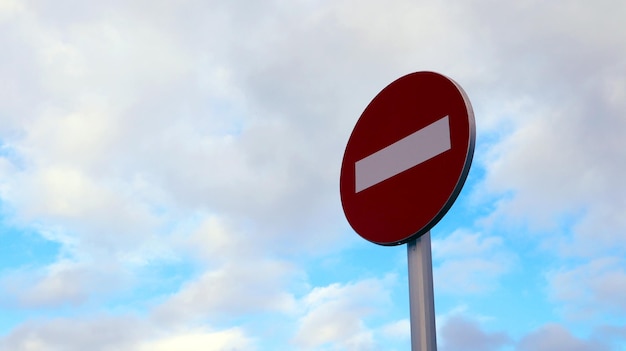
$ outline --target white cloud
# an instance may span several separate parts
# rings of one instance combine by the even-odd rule
[[[23,7],[18,1],[12,0],[3,0],[0,4],[0,15],[7,16],[8,18],[8,16],[17,12],[23,8]],[[1,17],[0,17],[1,20],[3,18]]]
[[[344,285],[335,283],[328,286],[315,288],[301,300],[307,310],[299,320],[298,330],[293,340],[295,345],[304,350],[321,349],[328,346],[333,350],[373,350],[378,348],[374,339],[373,331],[369,329],[365,323],[367,317],[380,313],[379,309],[389,303],[389,292],[383,280],[370,279]]]
[[[396,339],[394,340],[403,339],[410,339],[410,319],[402,319],[383,326],[381,332],[383,336],[389,339]]]
[[[600,327],[595,331],[596,339],[601,340],[608,342],[615,342],[618,346],[620,342],[626,341],[626,327],[623,326],[605,325]]]
[[[545,232],[544,238],[554,247],[555,235],[561,254],[586,256],[617,247],[624,249],[626,244],[617,234],[624,225],[621,211],[626,195],[620,185],[625,163],[616,161],[625,157],[622,139],[626,126],[623,116],[626,109],[621,88],[626,78],[626,68],[622,59],[626,52],[618,42],[624,39],[624,33],[614,34],[618,24],[617,17],[625,11],[623,5],[607,1],[592,9],[577,1],[566,6],[549,5],[539,11],[521,4],[505,9],[498,6],[485,13],[499,13],[492,20],[513,25],[497,26],[499,32],[490,34],[505,73],[497,84],[507,97],[522,97],[525,102],[518,110],[501,111],[502,119],[509,121],[509,133],[489,146],[489,154],[483,159],[486,170],[485,191],[507,193],[506,200],[500,202],[493,217],[501,219],[497,225],[528,224],[532,230]],[[560,238],[561,232],[557,229],[565,220],[573,224],[573,241]]]
[[[134,350],[139,351],[168,351],[172,350],[189,351],[222,351],[226,350],[239,351],[255,350],[254,343],[241,329],[234,328],[221,331],[207,331],[202,329],[179,332],[157,340],[143,343]]]
[[[117,316],[99,315],[94,318],[72,318],[54,319],[42,321],[30,321],[21,325],[0,340],[0,349],[4,350],[25,351],[37,350],[56,351],[76,351],[88,349],[98,351],[148,351],[171,350],[191,351],[202,350],[216,351],[229,350],[255,350],[255,342],[244,330],[237,328],[218,330],[196,327],[186,329],[182,328],[164,329],[143,319],[132,316]]]
[[[206,207],[212,210],[253,219],[269,228],[264,232],[278,236],[277,242],[290,240],[291,235],[275,234],[277,228],[291,230],[304,221],[319,221],[310,218],[317,213],[325,218],[329,216],[325,204],[334,193],[331,186],[336,174],[326,165],[341,156],[332,149],[300,141],[310,137],[311,129],[289,121],[296,115],[312,115],[305,107],[296,105],[283,112],[281,106],[246,108],[253,101],[268,101],[261,96],[284,81],[269,76],[262,86],[247,86],[248,79],[257,75],[258,67],[247,62],[233,61],[230,51],[247,46],[250,41],[231,40],[227,37],[243,31],[259,34],[250,28],[258,19],[236,31],[231,28],[238,19],[220,13],[230,9],[223,4],[215,4],[217,11],[203,11],[207,17],[199,28],[192,28],[163,8],[142,13],[141,22],[130,19],[139,9],[130,4],[119,8],[106,6],[90,22],[82,22],[80,16],[68,15],[45,6],[31,9],[55,19],[29,28],[42,44],[37,46],[35,68],[43,72],[39,87],[51,96],[26,125],[18,123],[14,127],[23,137],[7,140],[28,162],[26,172],[12,174],[17,180],[8,184],[15,198],[9,197],[19,212],[47,215],[46,210],[58,208],[46,201],[36,202],[31,194],[20,194],[14,189],[35,188],[32,183],[51,170],[68,169],[82,177],[83,182],[102,192],[117,191],[128,207],[141,209],[164,206],[168,209]],[[330,134],[335,128],[323,128],[324,134],[312,135],[321,140],[320,145],[336,146],[340,139]],[[145,190],[161,193],[160,199],[151,198],[134,184],[139,179],[148,184]],[[194,33],[193,39],[202,38],[203,46],[190,45],[188,31]],[[98,209],[104,214],[119,208],[114,202]],[[260,46],[263,55],[255,55],[260,61],[275,57]],[[75,12],[89,17],[95,11],[81,7]],[[312,245],[332,239],[318,234]],[[275,36],[278,24],[271,21],[266,24]],[[85,207],[81,201],[66,204],[74,209]],[[164,28],[159,21],[184,25]],[[246,88],[246,102],[242,101],[242,88]],[[189,10],[185,4],[181,4],[180,12]],[[163,199],[166,203],[153,203]]]
[[[159,320],[166,321],[187,322],[191,320],[202,320],[206,319],[216,321],[222,318],[258,313],[294,313],[296,308],[294,293],[304,284],[304,273],[292,263],[269,255],[261,238],[256,241],[250,233],[250,229],[225,217],[199,215],[187,224],[181,222],[179,228],[175,229],[171,241],[174,245],[174,252],[184,252],[190,258],[194,258],[203,271],[199,276],[189,278],[177,292],[167,297],[163,304],[157,307],[154,313]]]
[[[548,324],[524,337],[519,343],[516,350],[523,351],[556,351],[561,350],[584,351],[598,351],[611,350],[608,346],[600,341],[592,340],[586,340],[575,337],[566,329],[560,325],[552,324]]]
[[[470,256],[476,256],[485,254],[501,248],[503,245],[503,241],[501,237],[493,236],[486,236],[480,233],[472,233],[465,230],[457,230],[445,238],[433,240],[432,245],[433,259],[440,259]]]
[[[623,337],[619,330],[604,328],[600,330],[595,330],[589,338],[583,338],[575,336],[562,325],[549,323],[529,332],[518,340],[513,340],[507,333],[499,331],[494,332],[485,330],[481,324],[465,315],[456,313],[446,318],[439,331],[439,348],[443,351],[481,351],[492,350],[543,351],[573,350],[578,351],[604,351],[613,350],[608,342],[610,338]]]
[[[439,338],[441,341],[440,349],[443,351],[482,351],[499,350],[503,347],[512,343],[511,338],[504,332],[485,332],[478,323],[459,314],[446,318],[444,324],[439,328]]]
[[[68,305],[80,305],[94,298],[99,298],[117,289],[130,279],[120,268],[112,263],[106,266],[94,266],[86,263],[67,260],[60,260],[40,270],[18,270],[4,276],[0,283],[4,290],[3,294],[8,301],[16,300],[18,307],[33,309],[40,308],[51,308]]]
[[[136,317],[126,316],[112,317],[100,314],[97,318],[55,319],[44,321],[29,321],[17,327],[7,335],[0,339],[0,349],[20,351],[42,350],[51,351],[78,351],[88,349],[100,351],[131,350],[138,340],[150,335],[149,327]]]
[[[287,291],[289,278],[293,275],[293,269],[285,262],[263,260],[265,261],[239,263],[234,262],[215,269],[208,270],[198,278],[187,283],[176,293],[155,310],[155,315],[160,321],[183,322],[207,319],[213,321],[238,315],[243,315],[258,312],[276,312],[287,313],[293,311],[295,307],[295,300],[292,294]]]
[[[547,272],[547,279],[551,298],[561,306],[566,315],[577,319],[590,320],[598,317],[601,321],[603,316],[617,315],[626,310],[626,302],[623,297],[626,293],[626,272],[624,259],[617,257],[606,257],[594,259],[577,265],[567,266]]]
[[[500,277],[510,270],[516,260],[516,256],[505,248],[500,237],[492,236],[486,236],[480,233],[474,233],[463,230],[457,230],[445,238],[432,240],[432,245],[434,268],[435,289],[440,292],[463,294],[482,293],[495,288]]]

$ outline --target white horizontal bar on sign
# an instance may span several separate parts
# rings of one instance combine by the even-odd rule
[[[360,160],[355,163],[355,192],[357,193],[420,164],[450,149],[451,145],[449,121],[449,116],[445,116],[437,121],[386,147]]]

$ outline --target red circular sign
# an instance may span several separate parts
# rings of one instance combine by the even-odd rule
[[[341,168],[340,187],[342,205],[347,219],[354,230],[365,239],[381,245],[394,245],[401,244],[425,234],[444,216],[458,196],[468,174],[473,155],[475,139],[475,122],[470,102],[462,88],[454,81],[442,75],[431,72],[416,72],[400,78],[383,89],[369,104],[359,119],[347,144]]]

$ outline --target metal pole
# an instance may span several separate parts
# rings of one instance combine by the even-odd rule
[[[431,246],[430,231],[420,237],[409,241],[407,245],[408,257],[409,294],[410,304],[411,346],[412,351],[437,351],[436,340],[435,317],[434,303],[433,280]]]

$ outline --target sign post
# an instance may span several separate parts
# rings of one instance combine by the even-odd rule
[[[407,246],[409,292],[411,330],[411,342],[412,350],[437,351],[436,336],[432,264],[430,233],[429,232],[418,238],[409,240]]]
[[[436,351],[436,341],[430,229],[439,222],[451,207],[461,191],[471,166],[475,142],[475,122],[470,102],[462,88],[451,79],[433,72],[415,72],[402,77],[388,85],[372,100],[358,120],[347,144],[341,167],[340,190],[343,210],[350,225],[363,238],[376,244],[389,246],[408,243],[409,290],[412,344],[412,351]]]

